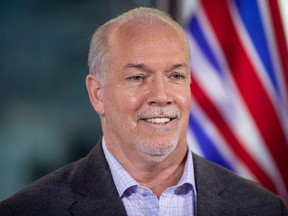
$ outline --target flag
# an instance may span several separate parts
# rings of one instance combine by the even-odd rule
[[[246,178],[256,181],[273,192],[279,195],[288,203],[288,68],[288,51],[278,5],[276,0],[200,0],[196,11],[187,24],[187,33],[191,51],[191,89],[193,102],[190,116],[188,134],[188,143],[194,152],[233,171]]]

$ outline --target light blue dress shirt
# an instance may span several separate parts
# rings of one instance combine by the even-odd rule
[[[177,185],[167,188],[162,194],[159,199],[157,197],[149,188],[142,186],[133,179],[106,147],[104,137],[102,142],[104,153],[109,165],[116,187],[125,207],[128,216],[196,216],[196,191],[194,173],[193,161],[191,152],[189,151],[182,176]]]

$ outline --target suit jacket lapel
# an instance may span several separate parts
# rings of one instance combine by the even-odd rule
[[[221,193],[225,190],[225,183],[221,182],[216,178],[217,174],[211,166],[213,166],[209,163],[208,163],[198,156],[193,153],[196,187],[197,193],[197,216],[231,215],[235,214],[234,210],[230,208],[229,202],[221,197]]]
[[[79,167],[79,172],[75,173],[72,180],[72,186],[75,193],[75,200],[70,209],[72,215],[77,216],[79,215],[84,216],[97,215],[101,216],[112,215],[127,215],[125,208],[120,198],[116,188],[107,162],[104,155],[101,141],[99,141],[94,148],[86,158],[84,158]],[[229,202],[221,197],[221,193],[225,190],[225,183],[221,182],[216,178],[217,175],[211,167],[212,165],[193,153],[195,177],[197,193],[197,216],[222,215],[237,215],[232,208],[230,208]]]
[[[100,215],[98,216],[117,215],[126,215],[125,208],[120,198],[116,188],[110,171],[103,152],[102,145],[101,141],[99,141],[94,148],[84,160],[80,168],[80,171],[72,181],[74,191],[77,196],[76,200],[73,204],[70,209],[72,215],[91,216]]]

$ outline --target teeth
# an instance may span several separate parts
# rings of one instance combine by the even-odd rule
[[[149,119],[145,119],[145,121],[153,123],[161,124],[162,123],[166,123],[170,121],[170,118],[151,118]]]

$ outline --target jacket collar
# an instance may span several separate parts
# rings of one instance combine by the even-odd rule
[[[84,158],[77,169],[72,180],[73,189],[77,197],[70,208],[71,214],[75,216],[81,215],[90,216],[95,215],[95,213],[100,216],[113,215],[127,215],[123,204],[116,189],[114,182],[103,152],[101,139],[92,150],[87,157]],[[237,212],[233,209],[229,203],[229,201],[221,197],[221,195],[225,190],[225,184],[215,177],[217,175],[209,162],[205,161],[197,155],[193,154],[195,178],[196,183],[197,197],[196,206],[197,216],[222,215],[237,215]]]
[[[87,157],[84,158],[79,167],[79,172],[75,173],[75,176],[72,180],[73,189],[77,197],[74,202],[70,208],[71,214],[76,216],[80,215],[91,216],[97,215],[101,216],[112,215],[126,215],[125,208],[118,194],[112,178],[110,170],[105,158],[102,147],[101,138],[96,145],[92,150]]]
[[[216,167],[210,167],[215,165],[205,161],[197,155],[193,154],[194,165],[197,196],[197,202],[196,206],[197,216],[222,215],[237,215],[234,209],[231,208],[231,204],[225,199],[220,195],[225,192],[225,184],[214,176],[220,175],[215,172]]]

